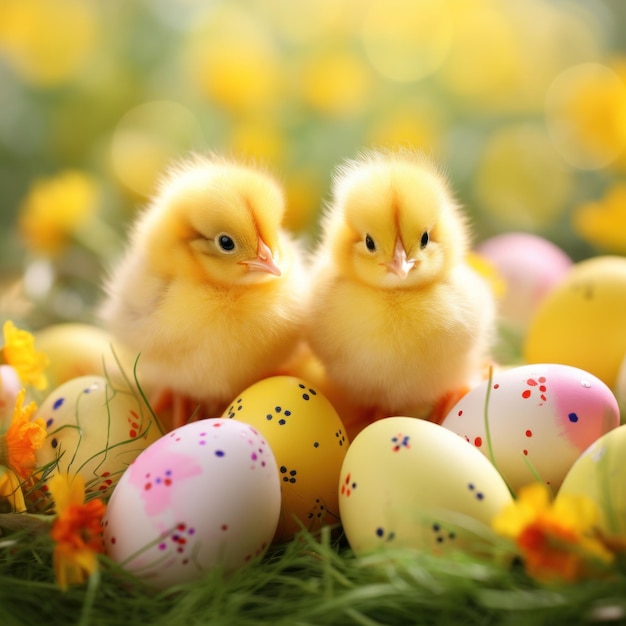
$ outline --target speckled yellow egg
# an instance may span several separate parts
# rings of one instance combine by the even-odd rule
[[[113,345],[113,338],[103,329],[89,324],[73,323],[64,323],[48,326],[34,334],[37,349],[49,356],[49,365],[46,371],[50,390],[72,379],[87,375],[110,376],[117,375],[118,367],[116,356],[120,359],[125,370],[132,376],[132,362],[121,347]]]
[[[470,549],[481,541],[475,533],[477,526],[485,530],[494,515],[512,500],[506,484],[489,460],[471,445],[447,429],[427,421],[406,417],[392,417],[379,420],[369,425],[358,434],[350,446],[343,463],[339,485],[339,510],[346,537],[355,553],[360,554],[387,546],[399,548],[410,547],[438,553],[461,548]]]
[[[348,447],[348,441],[343,423],[332,405],[325,396],[305,380],[290,376],[277,376],[265,379],[252,385],[236,397],[222,416],[236,419],[251,425],[259,430],[273,451],[279,471],[281,486],[281,514],[274,541],[279,542],[288,540],[303,527],[312,532],[319,530],[324,524],[333,524],[339,521],[337,490],[340,469]]]
[[[35,417],[42,418],[46,425],[47,435],[43,445],[36,453],[37,467],[50,469],[48,477],[58,472],[83,475],[87,491],[97,491],[106,494],[136,457],[149,445],[161,436],[161,432],[146,406],[134,390],[110,383],[102,376],[85,376],[70,380],[55,389],[39,407]]]
[[[623,461],[626,457],[626,425],[622,425],[606,434],[593,443],[578,459],[571,468],[556,496],[557,500],[564,495],[586,496],[597,504],[601,512],[600,527],[605,534],[626,539],[626,465]]]
[[[577,263],[562,282],[543,300],[530,324],[524,346],[524,355],[526,362],[545,362],[560,363],[578,367],[592,373],[614,390],[620,366],[626,350],[626,257],[602,256]]]

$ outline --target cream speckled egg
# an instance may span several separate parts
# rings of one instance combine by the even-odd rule
[[[39,407],[36,416],[44,420],[48,433],[43,445],[36,453],[37,466],[41,467],[57,462],[51,476],[57,471],[81,474],[85,480],[87,491],[99,491],[105,495],[140,452],[162,435],[142,399],[128,388],[113,385],[101,376],[83,376],[66,382],[54,390]]]
[[[238,396],[224,413],[224,417],[236,418],[252,425],[260,431],[271,446],[278,465],[282,490],[282,511],[275,538],[277,542],[290,539],[303,526],[313,533],[323,525],[338,522],[337,483],[341,466],[348,447],[348,441],[342,421],[329,401],[309,383],[299,378],[288,376],[278,376],[265,379],[249,387]]]
[[[623,461],[626,457],[626,425],[622,425],[599,438],[578,458],[568,473],[556,497],[557,501],[562,495],[579,495],[588,497],[597,504],[601,512],[600,529],[606,534],[626,539],[626,465]]]
[[[142,452],[122,476],[109,501],[103,521],[105,547],[108,555],[133,573],[160,588],[197,579],[209,568],[221,567],[226,573],[242,567],[262,554],[270,543],[277,524],[280,510],[280,487],[277,467],[272,451],[260,433],[249,425],[236,420],[216,418],[192,422],[170,432]]]
[[[490,462],[472,446],[441,426],[411,417],[391,417],[379,420],[367,426],[355,438],[348,450],[342,467],[339,488],[340,515],[346,536],[355,553],[360,554],[388,545],[392,547],[411,547],[439,553],[450,549],[469,548],[476,539],[470,529],[474,524],[488,525],[495,514],[512,500],[506,484]]]
[[[454,406],[443,421],[442,426],[460,435],[491,459],[514,491],[538,478],[556,490],[577,458],[591,443],[608,431],[619,425],[619,412],[615,397],[603,382],[591,374],[578,368],[556,364],[536,364],[517,367],[493,374],[490,388],[487,380],[473,389]],[[488,392],[488,431],[485,422],[485,408]],[[489,447],[490,440],[493,460]]]

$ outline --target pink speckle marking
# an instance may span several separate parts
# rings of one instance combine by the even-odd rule
[[[522,395],[522,398],[526,399],[530,398],[531,395],[531,391],[527,389],[528,390],[524,390],[521,395]]]
[[[529,438],[532,437],[533,434],[531,430],[526,430],[525,435],[525,436]]]
[[[145,450],[142,454],[142,468],[152,467],[152,472],[138,471],[136,462],[129,467],[129,482],[139,490],[144,503],[145,511],[148,516],[159,514],[171,507],[173,490],[169,488],[175,480],[179,482],[202,473],[202,467],[187,455],[170,452],[164,455],[159,446],[153,446]],[[176,468],[173,472],[170,468]]]
[[[482,445],[482,439],[481,437],[477,437],[474,439],[474,443],[475,447],[481,447]]]

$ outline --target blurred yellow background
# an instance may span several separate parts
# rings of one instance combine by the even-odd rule
[[[288,227],[312,242],[335,165],[367,146],[412,145],[426,150],[445,168],[458,198],[469,212],[477,243],[497,233],[520,230],[541,235],[555,242],[575,260],[599,254],[626,254],[626,3],[617,0],[149,0],[0,0],[0,277],[2,317],[27,318],[33,327],[64,320],[89,320],[98,297],[102,272],[119,255],[128,223],[153,191],[156,180],[167,164],[194,149],[258,158],[272,169],[288,189]]]

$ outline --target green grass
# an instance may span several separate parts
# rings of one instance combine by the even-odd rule
[[[559,625],[584,624],[602,618],[603,623],[618,623],[607,618],[622,617],[626,609],[626,577],[622,569],[613,579],[542,588],[527,578],[517,565],[509,566],[493,556],[478,557],[459,553],[445,558],[410,550],[383,552],[356,558],[340,535],[335,539],[328,528],[317,538],[303,531],[292,543],[272,548],[263,559],[226,577],[218,570],[209,570],[202,579],[165,591],[155,591],[103,557],[101,571],[86,584],[61,591],[55,584],[51,563],[53,546],[46,532],[30,529],[5,532],[0,542],[0,622],[3,626],[51,624],[76,625],[107,625],[150,624],[166,626],[232,625],[243,626],[262,624],[298,626],[352,624],[366,626],[385,624],[447,625],[461,624],[465,626],[498,624]]]

